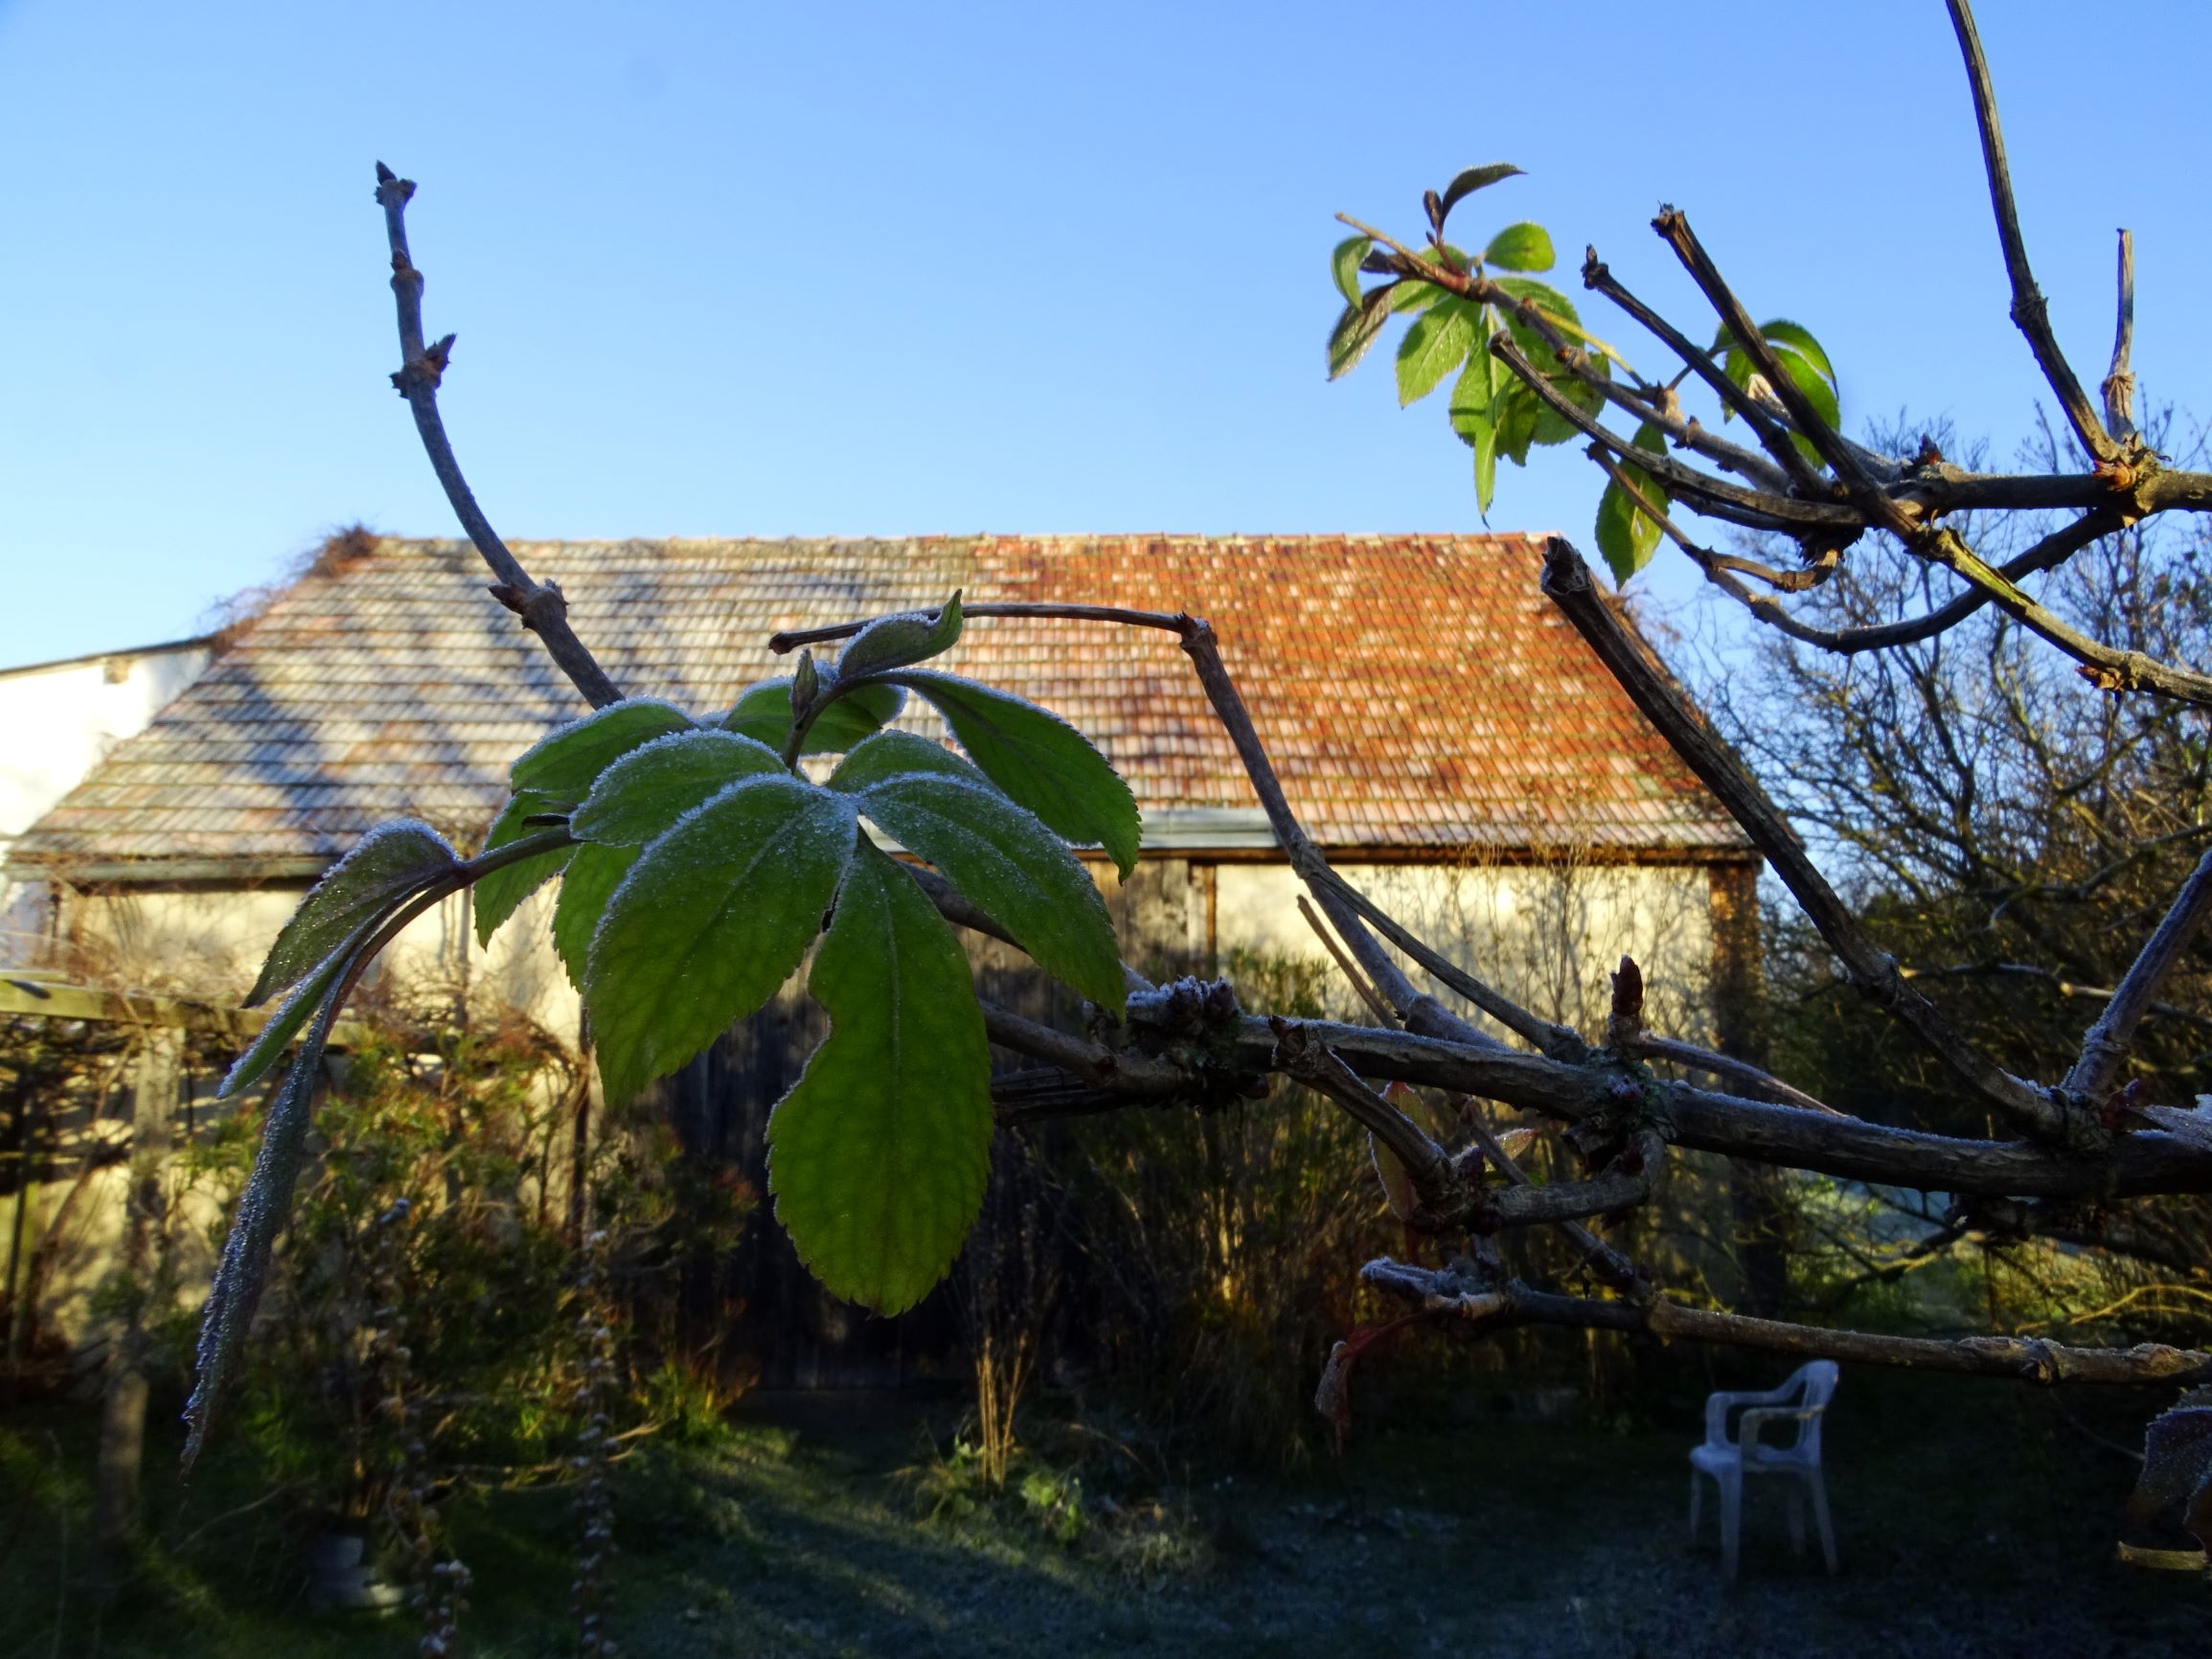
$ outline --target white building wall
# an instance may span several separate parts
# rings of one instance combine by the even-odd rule
[[[1337,873],[1448,959],[1539,1015],[1597,1037],[1609,1003],[1609,975],[1623,954],[1633,956],[1644,974],[1651,1029],[1697,1042],[1711,1041],[1714,937],[1709,874],[1700,866],[1608,864],[1563,852],[1536,864],[1472,860],[1450,864],[1361,864],[1334,861]],[[1293,872],[1282,864],[1222,864],[1217,870],[1216,936],[1224,959],[1237,947],[1326,964],[1329,958],[1296,905],[1304,888]],[[1485,1025],[1453,994],[1406,964],[1414,983]]]
[[[143,730],[159,711],[200,675],[214,657],[208,641],[189,642],[0,671],[0,966],[30,962],[45,924],[43,884],[12,881],[4,871],[11,845],[93,768],[115,743]]]

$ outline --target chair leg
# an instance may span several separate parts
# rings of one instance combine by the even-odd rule
[[[1794,1555],[1801,1556],[1805,1553],[1805,1495],[1795,1484],[1790,1484],[1787,1493],[1787,1519],[1791,1549]]]
[[[1838,1558],[1822,1473],[1816,1468],[1812,1473],[1808,1483],[1815,1522],[1828,1570],[1832,1577],[1838,1572]]]
[[[1722,1565],[1724,1582],[1731,1584],[1737,1579],[1739,1564],[1743,1489],[1741,1477],[1719,1479]]]
[[[1701,1508],[1701,1483],[1699,1471],[1694,1466],[1690,1474],[1689,1535],[1691,1544],[1695,1546],[1698,1540]]]

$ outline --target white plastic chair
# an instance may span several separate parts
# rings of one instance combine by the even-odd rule
[[[1691,1451],[1690,1530],[1693,1545],[1698,1537],[1701,1497],[1700,1476],[1711,1476],[1719,1489],[1721,1539],[1724,1579],[1732,1583],[1738,1573],[1744,1482],[1745,1475],[1784,1475],[1793,1478],[1788,1493],[1791,1547],[1801,1555],[1804,1549],[1803,1499],[1810,1496],[1829,1574],[1837,1572],[1837,1557],[1821,1466],[1821,1423],[1839,1375],[1834,1361],[1820,1360],[1804,1365],[1778,1389],[1767,1393],[1721,1392],[1709,1396],[1706,1410],[1706,1442]],[[1787,1446],[1762,1443],[1761,1433],[1769,1423],[1796,1423],[1795,1437]],[[1729,1416],[1739,1409],[1743,1414],[1732,1438],[1729,1432]]]

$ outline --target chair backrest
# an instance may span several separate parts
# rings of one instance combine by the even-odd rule
[[[1820,1440],[1826,1407],[1832,1399],[1839,1378],[1839,1367],[1832,1360],[1814,1360],[1800,1368],[1784,1386],[1792,1393],[1802,1393],[1798,1402],[1801,1408],[1819,1413],[1801,1422],[1793,1448],[1802,1452],[1813,1463],[1819,1463],[1821,1451]]]

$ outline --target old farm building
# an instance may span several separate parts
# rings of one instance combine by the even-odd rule
[[[1746,844],[1538,591],[1541,541],[1521,536],[1146,537],[550,543],[516,548],[535,575],[565,589],[576,627],[621,687],[707,715],[789,664],[764,649],[770,633],[966,598],[1183,609],[1211,619],[1296,812],[1341,871],[1435,940],[1548,1013],[1583,1022],[1618,954],[1635,952],[1653,986],[1655,1022],[1686,1035],[1711,1035],[1711,989],[1737,938],[1755,861]],[[121,742],[9,850],[11,877],[42,888],[51,960],[99,961],[116,982],[217,1001],[237,998],[303,887],[379,820],[412,815],[471,848],[503,800],[507,763],[582,705],[533,639],[485,593],[482,568],[466,543],[356,539],[337,541],[139,734]],[[1201,968],[1320,951],[1246,780],[1173,637],[1153,631],[1029,619],[976,621],[943,665],[1051,707],[1090,736],[1131,784],[1144,816],[1144,860],[1125,890],[1101,863],[1130,961],[1153,968]],[[472,1004],[516,1007],[573,1041],[578,1005],[546,937],[551,898],[542,894],[484,952],[474,947],[464,898],[418,921],[388,971],[433,976]],[[689,1138],[752,1162],[765,1107],[788,1077],[775,1022],[808,1017],[785,1004],[696,1062],[675,1089]],[[918,702],[901,720],[935,736],[936,716]]]

